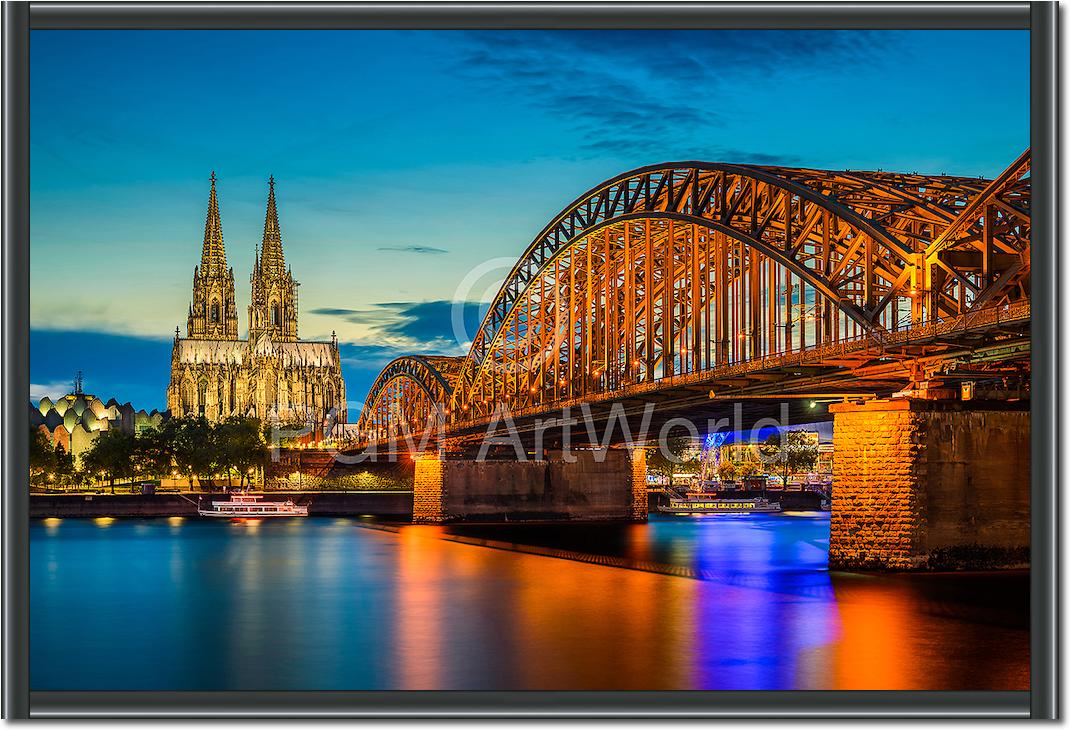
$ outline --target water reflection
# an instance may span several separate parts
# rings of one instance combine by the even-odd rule
[[[448,663],[443,653],[442,618],[451,595],[445,595],[439,582],[444,576],[443,564],[444,552],[436,549],[435,528],[403,530],[398,536],[399,560],[395,577],[398,609],[396,638],[395,642],[398,689],[445,689],[441,669]]]
[[[31,527],[31,683],[37,689],[1023,689],[1028,687],[1028,574],[865,576],[827,572],[828,516],[816,513],[705,519],[653,518],[649,524],[612,526],[380,527],[355,519],[219,522],[192,520],[89,520],[35,521]]]

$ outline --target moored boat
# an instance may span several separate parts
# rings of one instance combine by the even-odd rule
[[[765,498],[736,499],[732,498],[724,499],[705,498],[694,496],[683,498],[670,498],[668,506],[662,505],[657,506],[660,512],[675,514],[733,514],[756,513],[781,513],[781,506],[779,502],[770,502]]]
[[[198,505],[198,514],[202,517],[226,518],[299,517],[304,517],[308,515],[308,507],[303,505],[296,505],[291,499],[283,502],[263,501],[263,495],[242,493],[232,495],[231,499],[226,501],[211,501],[211,508],[204,508]]]

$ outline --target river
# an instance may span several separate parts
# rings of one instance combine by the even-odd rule
[[[821,512],[690,518],[652,516],[648,524],[469,527],[392,526],[356,518],[218,522],[184,519],[35,519],[31,525],[31,687],[36,690],[590,689],[1029,689],[1028,572],[862,575],[827,571],[829,517]]]

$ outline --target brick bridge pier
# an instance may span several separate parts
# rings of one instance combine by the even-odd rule
[[[1030,539],[1030,413],[1015,403],[955,402],[895,399],[858,405],[836,404],[829,407],[834,416],[834,485],[829,558],[830,567],[846,569],[984,568],[1028,563]]]
[[[647,517],[646,452],[642,449],[610,449],[599,451],[573,451],[566,460],[560,452],[547,452],[542,459],[478,461],[474,459],[444,458],[434,454],[426,454],[417,459],[414,480],[413,522],[430,523],[449,521],[495,521],[530,520],[645,521]]]

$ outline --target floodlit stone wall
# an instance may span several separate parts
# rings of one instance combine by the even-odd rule
[[[629,451],[631,466],[632,512],[632,519],[636,521],[646,521],[648,516],[649,508],[647,478],[647,462],[646,458],[647,452],[645,448],[636,448]]]
[[[356,462],[354,457],[322,449],[281,449],[276,460],[269,461],[266,473],[266,488],[273,489],[337,490],[372,491],[407,491],[413,489],[414,465],[412,459],[406,456],[398,456],[394,461],[366,459]]]
[[[645,463],[642,453],[636,458],[626,450],[611,449],[604,453],[589,451],[572,452],[573,460],[565,460],[558,454],[549,454],[547,460],[511,461],[422,458],[416,462],[414,485],[414,521],[431,522],[460,521],[566,521],[575,520],[640,521],[646,519]]]
[[[445,502],[444,462],[438,457],[434,455],[423,455],[415,463],[415,468],[413,494],[413,522],[420,523],[434,523],[446,521]]]
[[[830,408],[834,416],[834,485],[829,562],[832,568],[892,569],[989,567],[1018,564],[1028,560],[1029,534],[1029,412],[981,405],[900,400],[855,405],[837,404]]]

